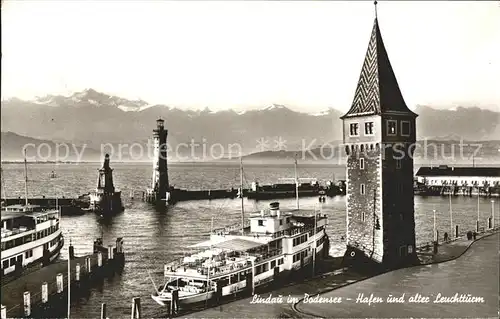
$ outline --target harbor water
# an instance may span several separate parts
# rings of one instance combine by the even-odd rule
[[[129,316],[132,297],[141,297],[143,317],[165,317],[166,311],[153,302],[150,295],[154,290],[149,274],[158,285],[162,278],[164,264],[189,252],[189,245],[208,239],[212,218],[216,227],[241,222],[240,199],[205,200],[181,202],[163,212],[156,212],[148,204],[141,201],[141,192],[150,186],[151,163],[112,163],[115,186],[122,192],[125,211],[108,221],[101,221],[93,214],[63,217],[61,224],[66,242],[60,258],[67,258],[69,240],[74,246],[76,255],[91,253],[93,240],[102,234],[105,244],[113,244],[116,237],[123,237],[126,262],[122,277],[105,281],[102,289],[94,289],[88,297],[72,307],[72,316],[76,318],[99,318],[101,303],[106,303],[108,315],[115,318]],[[77,164],[28,164],[28,197],[55,196],[77,197],[96,188],[98,163],[81,163]],[[169,164],[169,181],[176,187],[190,189],[211,189],[239,187],[239,164],[223,163]],[[450,201],[448,197],[423,197],[415,196],[415,212],[417,244],[431,241],[433,236],[433,210],[436,209],[436,221],[441,239],[444,232],[451,233],[450,214]],[[342,255],[344,243],[341,238],[345,235],[345,196],[326,198],[321,209],[329,218],[328,233],[330,237],[332,255]],[[458,197],[451,198],[453,224],[458,225],[461,233],[475,229],[478,201],[476,197]],[[249,187],[256,178],[261,184],[278,182],[279,178],[295,176],[293,166],[248,165],[244,167],[245,187]],[[2,164],[6,197],[24,196],[24,164]],[[334,178],[341,179],[345,178],[345,166],[310,165],[298,167],[298,177],[316,177],[321,184]],[[486,219],[491,215],[492,205],[490,198],[479,198],[479,219],[483,228],[486,224]],[[245,213],[255,212],[267,207],[272,200],[258,201],[244,199]],[[306,209],[321,208],[317,197],[300,198],[300,207]],[[281,199],[280,206],[284,208],[295,208],[295,199]],[[498,197],[495,201],[495,223],[500,222]],[[57,178],[51,178],[51,171],[56,171]],[[131,191],[135,191],[135,200],[130,198]],[[280,314],[268,314],[273,318]]]

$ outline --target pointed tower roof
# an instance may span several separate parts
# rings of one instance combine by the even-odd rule
[[[418,116],[407,107],[403,98],[385,48],[378,23],[377,15],[375,17],[372,32],[359,79],[351,109],[341,118],[375,114],[396,113]]]

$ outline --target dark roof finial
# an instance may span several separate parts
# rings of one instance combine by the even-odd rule
[[[375,11],[375,17],[377,20],[377,6],[378,2],[376,1],[374,1]]]

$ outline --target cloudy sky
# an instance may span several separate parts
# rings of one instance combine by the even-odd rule
[[[307,1],[282,2],[226,1],[219,2],[173,1],[79,1],[7,0],[2,5],[2,98],[17,97],[28,99],[47,94],[67,94],[89,88],[129,98],[140,98],[152,103],[162,103],[183,108],[209,108],[216,110],[227,108],[238,110],[264,106],[274,103],[287,105],[296,110],[314,111],[332,107],[346,111],[351,104],[374,18],[373,2]],[[378,5],[378,16],[383,38],[405,99],[408,105],[424,104],[438,107],[469,106],[475,105],[500,110],[500,2],[436,2],[432,1],[400,2],[381,1]]]

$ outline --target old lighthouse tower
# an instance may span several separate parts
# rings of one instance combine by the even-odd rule
[[[353,266],[364,265],[372,269],[389,269],[416,263],[413,181],[413,154],[416,137],[415,123],[417,115],[408,108],[403,98],[385,48],[382,38],[377,17],[375,0],[375,20],[351,108],[341,118],[343,122],[343,137],[347,159],[347,208],[346,217],[347,231],[346,238],[347,248],[344,259],[347,264]]]

